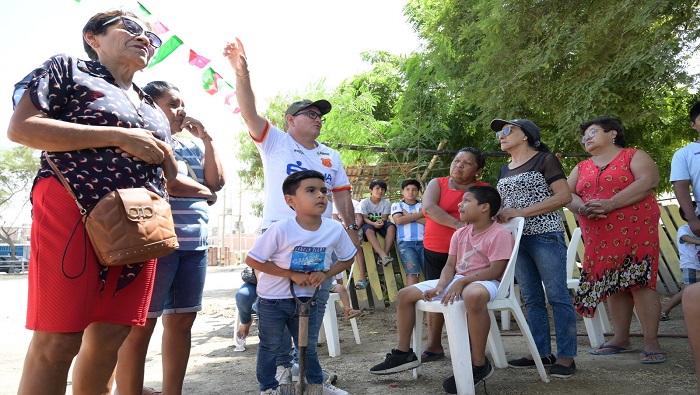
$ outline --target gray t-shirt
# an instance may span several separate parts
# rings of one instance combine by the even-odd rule
[[[382,219],[382,215],[390,215],[391,203],[388,199],[383,199],[376,205],[371,202],[370,198],[365,198],[360,202],[361,211],[369,220],[376,221]]]

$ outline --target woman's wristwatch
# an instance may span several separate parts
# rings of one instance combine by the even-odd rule
[[[355,231],[359,230],[359,226],[356,224],[352,224],[344,227],[346,228],[344,229],[349,230],[355,230]]]

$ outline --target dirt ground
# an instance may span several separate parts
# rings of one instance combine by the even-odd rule
[[[661,342],[668,355],[668,362],[656,365],[641,365],[637,353],[608,356],[592,356],[587,351],[590,346],[582,321],[578,321],[578,341],[577,374],[568,380],[552,378],[549,383],[541,383],[535,369],[498,369],[485,385],[477,386],[477,394],[568,394],[572,395],[623,394],[695,394],[696,388],[692,357],[688,346],[681,308],[672,311],[670,321],[660,323]],[[255,375],[255,358],[257,347],[257,326],[253,325],[246,352],[233,352],[234,320],[235,309],[234,294],[240,284],[240,267],[209,267],[203,310],[195,323],[193,331],[193,346],[183,394],[203,395],[224,394],[259,394]],[[414,380],[410,371],[388,376],[375,376],[368,373],[369,368],[382,360],[395,344],[396,334],[394,308],[366,312],[358,320],[362,344],[356,346],[349,322],[339,319],[342,356],[329,358],[325,345],[319,348],[321,362],[325,369],[337,372],[340,377],[336,385],[352,394],[405,395],[435,393],[442,393],[441,382],[452,372],[449,356],[443,360],[424,364],[419,378]],[[8,308],[6,302],[0,313],[3,335],[0,345],[0,395],[16,393],[23,358],[31,333],[23,328],[23,316],[18,308]],[[146,369],[146,385],[160,388],[160,346],[157,332],[150,347]],[[513,323],[513,331],[504,334],[505,350],[509,358],[526,355],[527,349],[517,329],[517,324]],[[26,275],[14,276],[0,276],[0,295],[4,294],[10,281],[14,284],[24,278],[26,295]],[[641,347],[641,330],[637,322],[633,320],[633,346]],[[15,300],[25,297],[13,290]],[[669,295],[662,295],[662,303],[669,299]],[[442,341],[446,348],[448,343],[445,335]]]

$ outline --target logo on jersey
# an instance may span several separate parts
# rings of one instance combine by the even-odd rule
[[[323,271],[325,267],[326,247],[315,247],[295,246],[292,252],[290,267],[290,270],[307,273],[317,271]]]
[[[330,158],[321,158],[321,163],[322,161],[323,166],[330,168],[332,167],[332,163]]]

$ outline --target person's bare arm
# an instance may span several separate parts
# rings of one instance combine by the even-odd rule
[[[204,145],[204,157],[203,161],[204,183],[212,192],[216,192],[222,189],[225,184],[225,176],[224,167],[221,161],[217,150],[213,144],[213,139],[206,130],[202,123],[198,120],[188,116],[183,121],[183,125],[192,135],[201,139]]]
[[[212,196],[212,192],[209,188],[186,175],[179,173],[175,179],[167,183],[168,193],[173,196],[179,197],[208,199]]]
[[[439,206],[439,202],[441,193],[438,179],[434,179],[429,182],[423,195],[423,206],[422,206],[424,214],[432,220],[441,225],[457,229],[465,226],[465,223],[456,218],[453,217]]]
[[[301,286],[308,286],[309,275],[305,273],[290,270],[281,268],[272,262],[271,261],[263,262],[258,261],[247,255],[245,263],[256,271],[284,278],[289,278],[297,284]]]
[[[482,281],[495,280],[501,277],[505,270],[508,260],[499,260],[497,261],[493,261],[488,268],[469,275],[465,276],[454,282],[446,292],[441,301],[445,305],[453,303],[460,297],[465,287],[470,283],[477,281]]]
[[[700,236],[700,221],[695,214],[695,210],[692,204],[692,198],[690,192],[691,185],[690,180],[680,180],[672,182],[676,198],[681,208],[685,214],[688,224],[694,234]]]
[[[223,53],[228,60],[236,75],[236,95],[241,114],[249,130],[251,137],[256,140],[261,140],[267,125],[267,121],[262,115],[257,112],[255,101],[255,97],[251,86],[250,75],[244,47],[240,39],[236,37],[235,42],[226,44]]]
[[[570,203],[565,206],[570,210],[575,213],[584,214],[578,210],[583,210],[584,203],[581,197],[575,193],[576,184],[578,183],[578,167],[574,167],[574,168],[567,179],[567,183],[571,191],[571,195],[572,199]]]
[[[420,211],[416,213],[410,214],[403,209],[401,213],[397,212],[392,215],[392,219],[395,224],[400,225],[408,224],[412,222],[420,222],[421,219],[425,220],[424,214]]]
[[[332,192],[333,200],[336,207],[341,218],[354,218],[355,216],[354,207],[352,201],[352,196],[350,190],[343,190],[341,191]],[[360,242],[357,231],[350,229],[346,229],[347,233],[354,245],[359,245]],[[351,224],[347,223],[346,226]]]
[[[692,237],[688,235],[684,235],[680,237],[681,241],[691,244],[698,245],[700,245],[700,239],[698,238]]]
[[[150,164],[163,162],[165,154],[159,145],[160,140],[154,137],[150,131],[144,129],[85,125],[51,119],[34,107],[26,93],[20,100],[11,117],[8,128],[7,137],[12,141],[37,150],[63,152],[91,148],[117,147]]]

